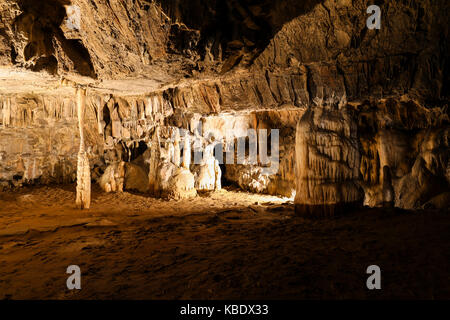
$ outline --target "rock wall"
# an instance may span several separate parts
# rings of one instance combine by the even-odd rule
[[[422,99],[436,99],[448,97],[449,70],[448,60],[449,56],[448,43],[449,29],[444,12],[450,12],[450,3],[444,0],[400,1],[392,0],[380,1],[376,4],[380,6],[382,14],[382,26],[380,30],[369,30],[366,26],[366,10],[374,1],[359,0],[355,1],[344,0],[334,1],[323,1],[306,14],[299,16],[284,24],[282,28],[271,40],[269,44],[255,61],[254,69],[284,70],[289,74],[300,66],[306,68],[308,75],[311,101],[317,96],[325,101],[334,94],[341,96],[345,94],[348,100],[355,100],[367,97],[382,97],[407,93]]]
[[[0,101],[0,180],[3,187],[14,186],[20,186],[25,183],[38,183],[46,184],[56,182],[73,182],[76,177],[77,154],[79,149],[79,135],[77,127],[77,113],[74,98],[55,96],[41,96],[30,94],[29,95],[1,96]],[[96,139],[91,130],[87,130],[87,137],[90,143],[89,156],[95,158],[98,154],[98,146],[94,143]],[[89,111],[87,117],[91,123],[96,116]]]
[[[365,205],[378,206],[383,203],[383,168],[387,167],[392,177],[392,188],[395,194],[395,206],[408,209],[420,208],[439,194],[447,192],[449,188],[448,182],[445,177],[450,155],[448,135],[449,131],[449,118],[445,108],[426,109],[412,100],[402,100],[390,99],[373,104],[368,102],[359,106],[358,127],[362,158],[361,163],[362,185],[365,190]]]
[[[449,197],[450,185],[446,176],[448,169],[450,156],[449,139],[449,117],[445,108],[426,109],[412,100],[387,99],[376,103],[367,102],[358,105],[342,107],[320,105],[314,108],[308,109],[298,124],[296,143],[297,192],[295,200],[297,214],[313,216],[333,215],[362,204],[364,194],[364,204],[372,207],[379,206],[393,206],[406,209],[435,208],[444,209],[450,204]]]
[[[185,130],[190,136],[193,142],[197,138],[201,145],[192,146],[192,173],[197,172],[196,178],[203,176],[201,163],[194,163],[196,148],[202,152],[211,142],[211,133],[215,138],[214,144],[222,143],[225,156],[227,134],[232,133],[232,142],[236,145],[236,139],[247,137],[247,129],[268,130],[270,141],[270,129],[277,129],[281,131],[280,170],[265,175],[265,184],[261,188],[253,189],[254,181],[249,178],[243,182],[241,178],[243,171],[232,174],[235,163],[227,165],[230,169],[227,174],[228,180],[238,184],[244,189],[252,191],[291,195],[293,190],[294,176],[292,172],[293,156],[289,145],[293,140],[296,122],[305,110],[292,107],[279,110],[242,111],[234,110],[225,113],[203,114],[191,111],[197,108],[189,108],[174,96],[163,91],[144,96],[118,96],[105,94],[89,89],[86,98],[86,112],[84,128],[86,149],[93,174],[93,179],[99,179],[100,185],[107,185],[100,179],[105,173],[114,176],[117,170],[107,169],[109,165],[116,166],[123,161],[129,163],[121,175],[131,177],[124,181],[125,189],[144,191],[148,188],[134,172],[139,172],[147,175],[151,167],[149,163],[156,147],[153,141],[156,130],[161,132],[159,139],[162,149],[156,160],[158,164],[154,170],[159,170],[159,162],[168,157],[168,153],[173,152],[174,145],[172,134],[173,130]],[[77,126],[77,115],[75,94],[63,96],[41,95],[37,94],[2,96],[0,107],[0,149],[2,153],[1,171],[1,180],[4,187],[15,187],[32,183],[67,183],[75,181],[77,157],[80,141]],[[241,164],[241,169],[260,172],[265,167],[257,164]],[[205,184],[200,182],[196,184],[199,189],[205,189]],[[177,150],[183,149],[181,140],[177,146]],[[215,165],[212,170],[215,179],[216,172]],[[217,182],[212,181],[213,190]],[[112,191],[122,189],[108,188]],[[111,178],[102,178],[107,182]],[[177,168],[182,164],[178,161]]]

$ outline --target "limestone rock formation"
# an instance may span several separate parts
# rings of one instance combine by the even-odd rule
[[[219,162],[216,158],[214,161],[214,165],[215,183],[215,190],[217,191],[222,189],[222,172],[220,167]]]
[[[362,205],[363,195],[358,184],[359,176],[360,158],[358,144],[357,127],[352,118],[351,112],[345,107],[331,106],[318,106],[308,110],[299,122],[296,135],[296,158],[297,178],[295,204],[296,214],[310,216],[331,216]]]
[[[221,190],[221,170],[218,161],[214,158],[212,145],[206,147],[203,157],[203,163],[200,165],[196,174],[195,188],[200,191],[204,191]]]
[[[89,161],[85,152],[80,152],[78,156],[77,171],[77,177],[76,200],[76,205],[81,209],[89,209],[91,200],[91,178]]]
[[[381,30],[367,30],[367,0],[206,1],[58,0],[5,0],[0,2],[0,188],[15,188],[31,184],[70,183],[87,180],[89,166],[105,190],[135,189],[153,196],[186,194],[193,196],[195,188],[202,190],[220,189],[221,178],[245,190],[297,198],[297,202],[312,208],[316,205],[334,207],[339,203],[354,203],[360,200],[359,184],[364,191],[364,204],[371,206],[392,205],[407,209],[442,205],[450,186],[450,167],[448,133],[449,68],[448,15],[450,4],[447,0],[378,1],[383,14]],[[277,160],[272,173],[258,153],[257,162],[236,163],[236,140],[248,140],[248,130],[255,130],[259,140],[267,130],[267,156]],[[219,164],[220,152],[204,163],[196,163],[195,158],[211,141],[211,134],[215,139],[214,143],[235,156],[232,163]],[[78,86],[87,88],[83,124],[78,126],[77,101],[72,88]],[[303,148],[300,172],[296,166],[296,127],[301,117],[297,147]],[[278,159],[270,144],[273,129],[279,130]],[[332,108],[336,101],[342,102],[338,112]],[[81,137],[84,141],[84,151],[79,153]],[[258,140],[258,151],[265,148]]]
[[[91,177],[89,160],[85,150],[84,127],[85,98],[86,94],[85,89],[78,88],[76,93],[77,95],[77,107],[79,124],[80,136],[80,147],[78,155],[77,170],[76,204],[79,208],[84,209],[89,209],[91,200]]]
[[[368,104],[359,106],[358,122],[359,140],[361,148],[361,162],[360,171],[362,175],[361,183],[365,192],[365,204],[371,206],[381,206],[388,198],[397,207],[408,209],[419,209],[434,196],[447,192],[449,185],[445,178],[450,151],[448,138],[449,126],[448,115],[440,108],[427,109],[410,100],[402,101],[390,99],[379,102],[374,105]],[[386,180],[386,166],[390,175]],[[393,194],[395,199],[390,199]]]
[[[180,136],[177,128],[163,126],[157,128],[153,133],[149,160],[147,162],[149,165],[148,182],[148,186],[147,190],[154,196],[158,197],[180,199],[194,197],[197,195],[194,176],[189,169],[190,165],[191,149],[189,143],[189,138],[186,134],[183,138],[183,150],[180,150]],[[183,155],[183,160],[181,163],[181,152]],[[145,189],[143,184],[141,190]]]
[[[149,183],[149,189],[150,193],[155,195],[159,193],[158,184],[158,178],[159,162],[161,153],[160,152],[160,145],[159,130],[157,129],[153,135],[151,146],[151,150],[150,159],[148,160],[149,168],[149,173],[148,177]]]
[[[176,199],[182,199],[194,197],[198,194],[195,188],[195,180],[194,176],[187,168],[182,167],[180,168],[176,168],[173,173],[169,180],[169,187],[163,191],[170,197]]]
[[[124,192],[125,170],[125,162],[121,161],[122,162],[112,164],[107,167],[104,173],[100,178],[98,182],[101,188],[106,192]]]
[[[226,178],[230,181],[236,182],[238,186],[244,190],[256,193],[264,193],[268,191],[270,180],[270,176],[267,174],[262,174],[262,167],[239,165],[227,165]]]
[[[168,197],[170,193],[172,186],[172,182],[171,180],[178,168],[177,166],[170,162],[164,159],[161,160],[159,164],[156,171],[157,178],[155,187],[153,195],[157,197]]]
[[[383,206],[388,207],[393,207],[395,202],[395,192],[392,183],[391,173],[389,167],[384,165],[383,170],[383,177],[382,190],[383,202]]]

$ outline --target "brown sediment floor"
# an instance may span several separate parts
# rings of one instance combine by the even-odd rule
[[[74,208],[75,186],[26,188],[16,192],[0,193],[0,299],[315,299],[376,298],[429,299],[450,299],[450,215],[448,211],[424,211],[412,212],[396,210],[364,209],[336,219],[311,220],[295,217],[293,204],[285,199],[251,194],[231,190],[213,193],[190,200],[164,201],[137,194],[106,194],[97,189],[93,191],[92,210],[80,211]],[[366,286],[366,268],[371,264],[379,265],[382,272],[382,290],[369,291]],[[69,291],[66,287],[68,265],[79,265],[82,273],[82,290]]]

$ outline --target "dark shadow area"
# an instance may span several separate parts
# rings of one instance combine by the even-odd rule
[[[81,40],[73,39],[66,39],[63,34],[59,29],[56,35],[55,35],[58,39],[64,52],[73,63],[75,71],[81,75],[90,77],[95,79],[97,76],[95,73],[91,58],[89,53],[87,49],[82,44]]]
[[[134,146],[130,148],[130,162],[133,161],[134,161],[140,158],[148,148],[146,143],[143,141],[139,141],[139,142],[134,145]]]
[[[166,1],[158,0],[163,10],[173,21],[182,22],[189,28],[201,31],[201,37],[198,50],[205,56],[207,48],[216,59],[221,54],[224,60],[236,53],[243,52],[251,52],[254,58],[268,45],[270,40],[282,27],[285,23],[300,15],[310,12],[315,6],[324,1],[316,0],[299,1],[295,0],[280,0],[276,1],[266,0],[198,0],[187,1],[171,0]],[[235,58],[239,60],[243,56]]]
[[[32,71],[38,72],[44,70],[45,70],[50,73],[50,74],[55,75],[57,74],[58,68],[57,70],[58,64],[57,59],[52,55],[48,57],[42,57],[38,59],[35,65],[32,69]]]

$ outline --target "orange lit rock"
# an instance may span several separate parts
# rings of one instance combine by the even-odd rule
[[[85,104],[86,90],[84,89],[78,88],[76,92],[77,96],[77,101],[78,121],[80,133],[80,149],[78,154],[77,171],[76,205],[81,209],[89,209],[91,201],[91,178],[89,160],[86,153],[85,149],[84,130],[84,118]]]
[[[319,106],[308,109],[298,124],[296,136],[296,159],[297,177],[295,205],[297,215],[314,216],[331,216],[342,213],[353,207],[362,206],[363,194],[358,184],[360,158],[358,144],[356,123],[352,119],[351,113],[344,107],[319,105]]]

